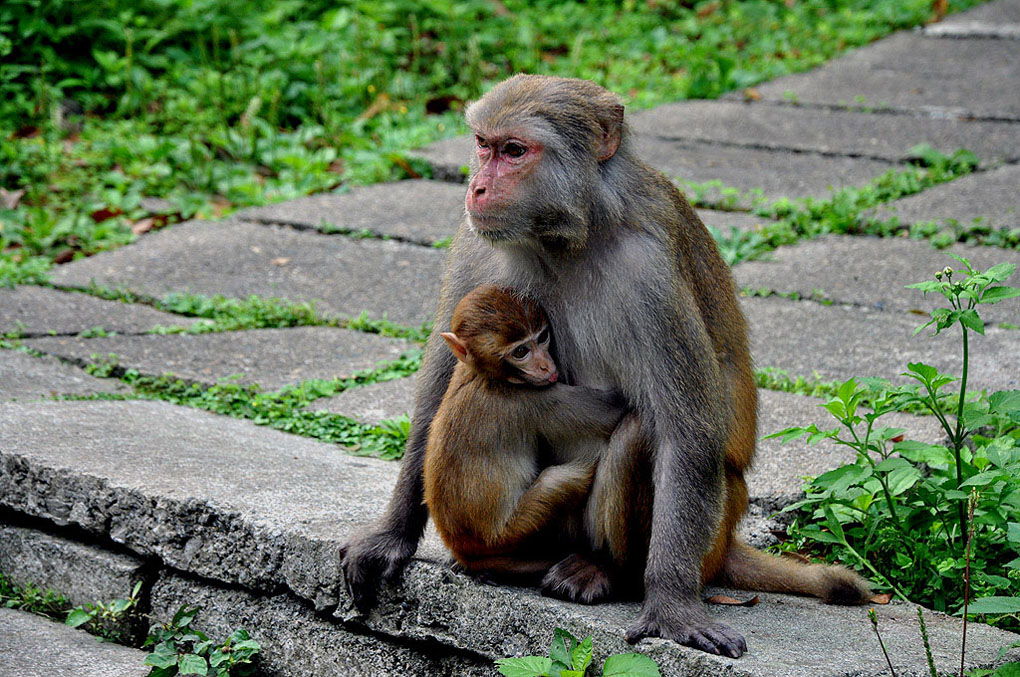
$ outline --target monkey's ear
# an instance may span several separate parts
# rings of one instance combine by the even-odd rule
[[[601,162],[609,159],[616,153],[622,140],[624,110],[624,106],[618,103],[614,103],[609,107],[601,121],[603,129],[603,136],[598,159]]]
[[[462,362],[469,363],[468,352],[466,344],[452,332],[445,332],[440,334],[447,344],[457,359]]]

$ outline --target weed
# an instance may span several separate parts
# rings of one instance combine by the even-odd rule
[[[76,607],[69,612],[65,621],[68,626],[82,629],[105,640],[126,644],[130,641],[130,636],[125,634],[125,625],[131,622],[135,615],[143,582],[138,581],[133,588],[128,598],[116,599],[109,602],[97,602]]]
[[[59,620],[63,618],[71,604],[66,597],[50,589],[44,590],[30,583],[21,586],[14,583],[0,571],[0,603],[4,608],[16,609],[40,615]]]
[[[564,629],[556,627],[549,657],[535,656],[501,659],[496,661],[499,673],[507,677],[584,677],[593,658],[593,647],[592,636],[581,641]],[[660,672],[657,665],[651,658],[639,653],[628,653],[610,656],[604,663],[602,673],[603,677],[660,677]]]
[[[152,625],[143,646],[152,648],[144,660],[144,665],[151,666],[149,677],[171,677],[190,674],[205,675],[212,677],[243,677],[254,674],[257,668],[257,660],[261,647],[244,629],[233,631],[226,640],[219,642],[210,639],[205,633],[192,627],[192,623],[200,611],[200,607],[182,605],[168,623]]]

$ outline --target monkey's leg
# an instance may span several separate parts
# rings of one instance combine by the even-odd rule
[[[599,463],[585,511],[585,530],[589,539],[590,552],[572,554],[552,567],[543,581],[543,594],[582,603],[595,603],[621,593],[639,593],[650,533],[651,505],[650,449],[637,414],[631,413],[624,417],[611,437],[606,451]]]

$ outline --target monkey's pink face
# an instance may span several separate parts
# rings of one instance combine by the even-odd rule
[[[465,204],[471,226],[481,234],[498,231],[506,225],[507,217],[518,200],[522,189],[521,185],[539,164],[543,150],[542,144],[515,134],[485,136],[476,134],[476,151],[478,158],[479,168],[469,184]]]

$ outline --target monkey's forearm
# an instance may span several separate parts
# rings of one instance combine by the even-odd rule
[[[558,384],[550,389],[547,400],[542,405],[540,432],[551,440],[563,438],[570,439],[580,437],[608,437],[627,410],[626,401],[619,391],[597,389],[585,386],[570,386],[563,384]]]
[[[508,520],[493,540],[493,547],[501,551],[514,548],[527,538],[541,531],[566,507],[578,504],[587,494],[591,486],[597,464],[593,462],[573,462],[549,467],[540,473],[531,487],[522,495]]]

